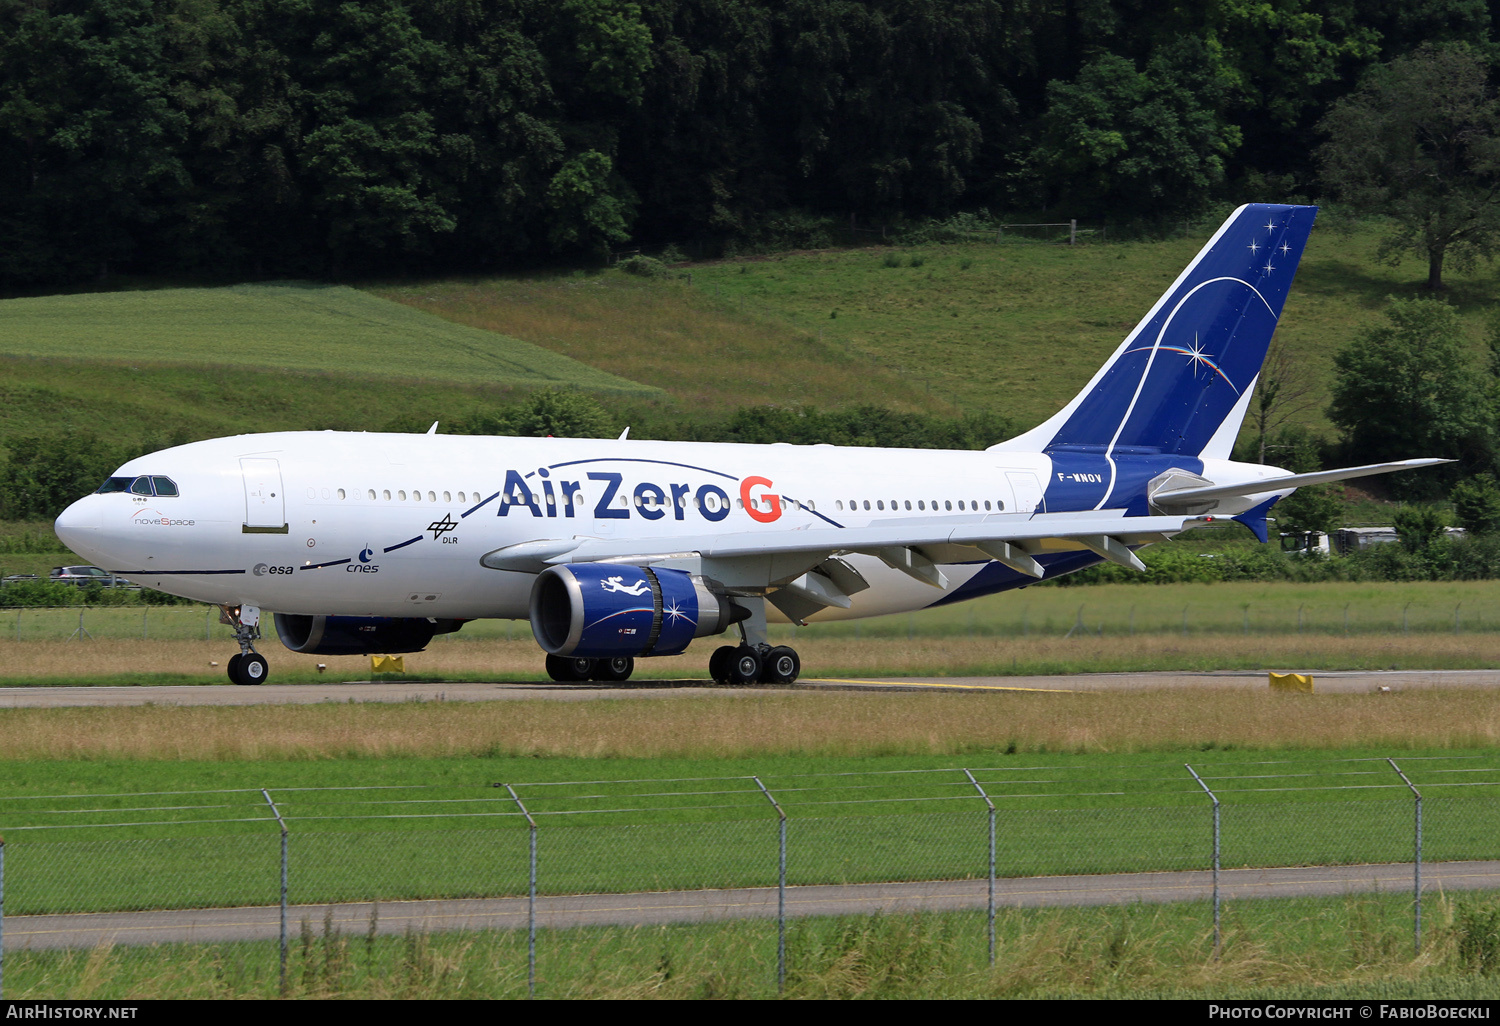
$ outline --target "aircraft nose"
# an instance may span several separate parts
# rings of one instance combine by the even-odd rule
[[[91,548],[96,541],[100,527],[100,509],[93,496],[88,496],[75,502],[65,509],[55,520],[54,529],[60,540],[73,551],[81,553],[86,549]]]

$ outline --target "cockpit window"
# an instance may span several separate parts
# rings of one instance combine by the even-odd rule
[[[172,479],[161,476],[141,476],[137,477],[110,477],[98,488],[96,494],[128,491],[132,494],[142,496],[176,497],[180,494],[177,486]]]

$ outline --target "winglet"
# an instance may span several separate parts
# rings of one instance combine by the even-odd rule
[[[1271,509],[1282,496],[1275,496],[1248,510],[1231,518],[1251,530],[1258,540],[1263,544],[1268,542],[1268,529],[1267,518]]]

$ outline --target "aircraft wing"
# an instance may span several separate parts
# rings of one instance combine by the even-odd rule
[[[870,554],[928,584],[944,588],[947,582],[934,563],[962,561],[945,557],[944,547],[957,546],[979,551],[967,553],[967,559],[995,559],[1027,575],[1040,578],[1045,572],[1033,555],[1046,551],[1090,550],[1110,560],[1141,570],[1145,568],[1130,548],[1222,518],[1183,515],[1127,517],[1119,510],[982,519],[956,524],[952,518],[921,518],[894,524],[848,528],[822,527],[788,530],[759,530],[656,539],[617,539],[582,537],[521,543],[489,553],[480,561],[489,568],[536,571],[553,564],[591,562],[650,562],[694,556],[722,563],[770,557],[764,586],[795,577],[832,556],[848,553]]]

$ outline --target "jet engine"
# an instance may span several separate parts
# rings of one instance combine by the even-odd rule
[[[530,621],[536,641],[549,655],[596,658],[673,655],[682,652],[694,638],[721,633],[749,612],[731,601],[721,585],[710,579],[669,568],[600,563],[581,563],[551,567],[538,575],[530,596]]]
[[[278,636],[285,647],[294,652],[324,655],[353,655],[406,653],[421,651],[436,634],[450,633],[459,629],[464,621],[448,619],[292,615],[277,613],[274,618]]]

